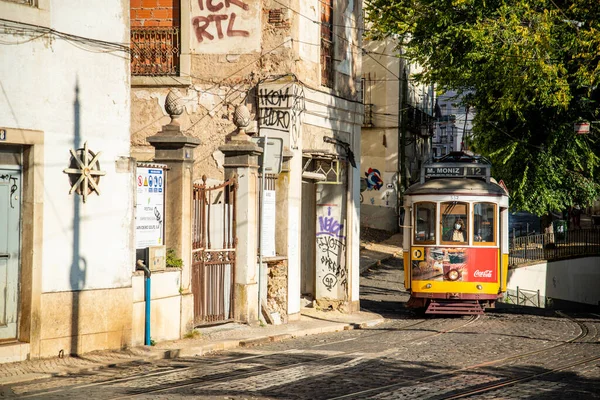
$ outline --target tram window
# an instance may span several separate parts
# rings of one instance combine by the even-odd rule
[[[468,207],[467,203],[455,202],[445,202],[441,204],[441,233],[442,241],[451,244],[466,244],[468,239]]]
[[[495,204],[491,203],[475,203],[473,211],[474,223],[473,240],[475,244],[491,243],[495,242],[494,234],[495,230]]]
[[[415,206],[415,218],[414,229],[415,235],[414,240],[415,242],[424,243],[428,242],[433,243],[435,242],[435,231],[436,209],[436,203],[417,203]]]

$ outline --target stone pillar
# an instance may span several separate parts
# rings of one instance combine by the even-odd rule
[[[232,136],[231,140],[218,148],[225,155],[224,166],[226,180],[234,176],[237,176],[236,221],[236,231],[237,237],[234,292],[234,318],[238,321],[248,323],[257,322],[259,318],[258,299],[258,268],[257,257],[258,237],[257,233],[258,221],[258,158],[262,152],[261,148],[250,140],[243,128],[249,124],[249,117],[244,106],[240,106],[236,111],[234,122],[240,129],[237,135]]]
[[[301,273],[301,217],[302,195],[302,156],[301,113],[305,108],[303,87],[294,82],[290,77],[290,80],[280,79],[276,82],[264,83],[259,86],[259,94],[258,99],[260,116],[259,121],[260,135],[264,136],[281,138],[283,142],[285,164],[277,182],[277,204],[276,248],[278,254],[288,257],[288,315],[290,321],[300,319]]]
[[[180,333],[184,334],[188,328],[188,324],[193,318],[193,299],[191,293],[192,214],[194,148],[200,144],[200,140],[196,138],[187,136],[183,133],[177,120],[184,110],[180,102],[181,96],[178,91],[170,91],[166,99],[165,108],[171,117],[170,123],[162,127],[162,131],[146,139],[155,149],[154,161],[168,166],[165,189],[165,243],[167,248],[172,248],[183,261],[183,267],[181,273],[181,286],[186,300],[182,299],[182,316]]]

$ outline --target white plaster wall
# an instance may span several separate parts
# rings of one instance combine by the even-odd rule
[[[548,263],[548,268],[546,286],[546,296],[553,298],[588,304],[596,305],[600,305],[600,257],[587,257],[560,261]]]
[[[600,261],[600,257],[587,257],[581,258],[557,261],[521,267],[509,271],[508,288],[513,290],[517,287],[528,290],[540,290],[540,295],[551,298],[587,304],[596,305],[600,304]]]
[[[546,295],[546,286],[547,264],[546,262],[543,263],[521,267],[509,270],[507,284],[507,288],[511,290],[516,290],[518,287],[525,290],[532,291],[540,290],[540,296],[545,297]]]
[[[349,302],[359,301],[359,262],[360,240],[359,236],[360,226],[360,185],[361,167],[360,163],[361,145],[361,128],[363,108],[362,104],[350,101],[308,88],[304,88],[306,109],[302,115],[303,128],[301,137],[302,141],[302,148],[319,148],[331,151],[337,151],[335,147],[323,142],[322,137],[323,131],[329,136],[336,137],[349,143],[355,156],[357,167],[353,168],[348,164],[349,197],[346,203],[346,251],[347,257],[346,262],[349,278]],[[310,129],[316,127],[321,129]]]
[[[129,121],[130,115],[128,54],[123,52],[103,53],[91,44],[73,43],[60,39],[41,38],[11,46],[0,46],[0,126],[44,131],[44,239],[43,243],[42,288],[44,292],[123,287],[131,285],[134,255],[132,250],[133,192],[132,172],[122,168],[117,169],[116,162],[119,158],[129,156]],[[56,0],[50,2],[50,27],[60,31],[111,42],[128,43],[129,4],[124,1],[91,0],[84,2]],[[100,181],[101,196],[91,193],[86,204],[79,203],[79,221],[74,221],[76,195],[69,195],[70,184],[63,170],[69,163],[69,150],[74,146],[75,124],[74,105],[77,87],[79,100],[79,131],[81,148],[87,140],[90,150],[102,153],[99,159],[101,169],[107,173]],[[24,42],[32,37],[20,35],[3,35],[3,41]]]
[[[306,18],[299,18],[298,21],[299,31],[302,41],[299,45],[299,54],[302,59],[316,63],[320,62],[320,47],[313,44],[320,43],[320,26],[312,21],[318,21],[320,18],[320,10],[318,2],[315,0],[299,0],[299,14],[308,17]]]
[[[231,2],[199,0],[190,1],[192,24],[190,32],[190,46],[193,53],[200,54],[242,54],[260,50],[261,28],[261,0],[246,0],[238,2]],[[219,34],[219,26],[221,34]]]
[[[159,272],[151,274],[151,318],[150,335],[153,340],[174,340],[180,338],[180,319],[181,309],[180,280],[181,270]],[[140,345],[144,343],[145,325],[145,277],[141,274],[137,274],[132,278],[133,296],[132,339],[132,345]]]
[[[398,112],[400,103],[400,80],[402,77],[402,59],[394,56],[398,51],[393,40],[388,39],[383,41],[364,41],[364,47],[368,53],[363,57],[362,64],[362,76],[365,80],[364,94],[364,104],[373,104],[372,113],[372,122],[373,126],[379,128],[390,127],[397,128],[399,124]]]

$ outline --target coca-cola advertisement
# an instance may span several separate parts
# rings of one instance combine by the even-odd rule
[[[412,275],[415,280],[451,281],[466,282],[495,282],[497,279],[498,249],[494,248],[468,248],[446,247],[426,247],[421,250],[413,251],[412,268]]]

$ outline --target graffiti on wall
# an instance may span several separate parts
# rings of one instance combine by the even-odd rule
[[[382,179],[380,171],[377,169],[371,168],[370,167],[366,173],[365,171],[367,190],[379,190],[383,185],[383,179]]]
[[[222,53],[233,52],[244,53],[250,51],[257,50],[256,46],[240,39],[254,37],[259,33],[256,28],[260,23],[258,11],[258,2],[250,0],[197,0],[192,2],[192,34],[195,39],[192,43],[194,50],[211,53]],[[212,43],[216,46],[207,46]],[[253,38],[253,42],[258,41]]]
[[[386,172],[384,177],[377,168],[368,168],[361,180],[361,184],[360,189],[361,193],[360,198],[360,202],[376,206],[396,207],[397,201],[397,192],[396,183],[399,175],[395,172]],[[374,196],[374,191],[379,192]]]
[[[293,85],[274,88],[259,88],[259,126],[285,132],[289,132],[289,147],[292,149],[297,149],[300,130],[300,117],[303,110],[304,112],[304,92],[302,87],[297,85]],[[284,145],[286,145],[286,139],[284,136]]]
[[[323,286],[330,292],[339,285],[345,290],[347,286],[346,247],[346,239],[344,235],[344,224],[338,219],[336,215],[332,215],[332,205],[327,205],[327,215],[319,215],[316,238],[317,250],[317,267]]]

